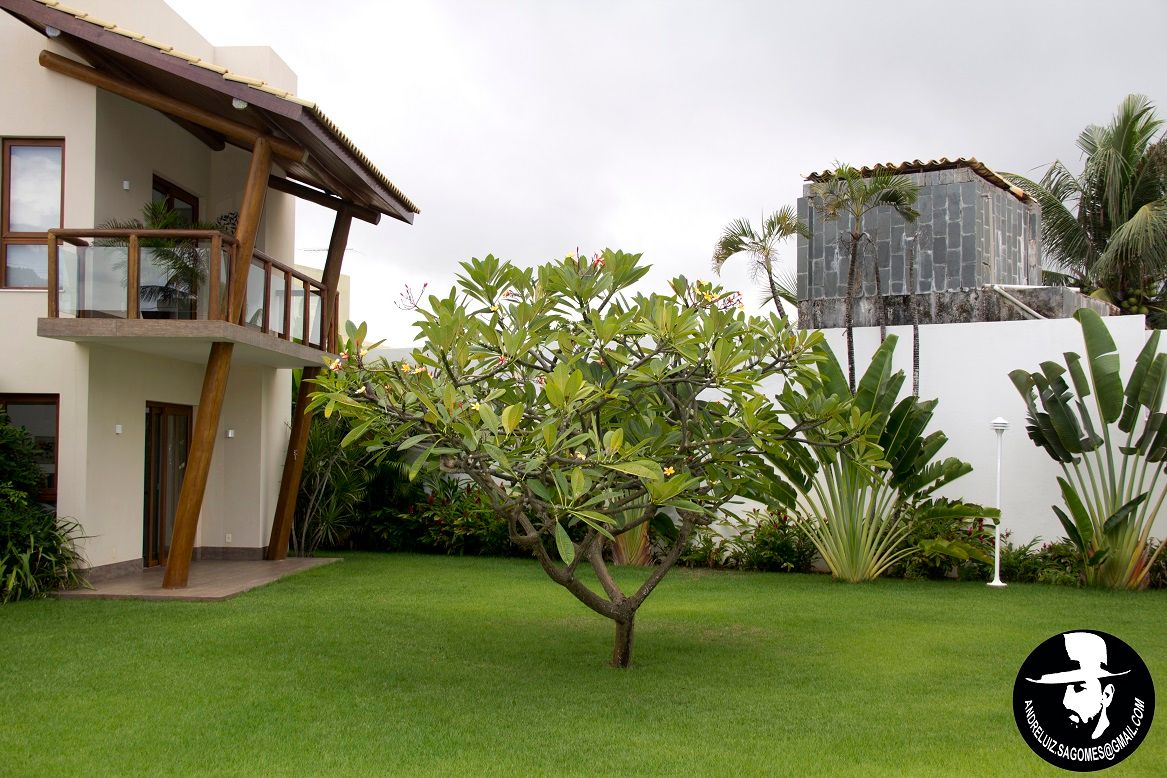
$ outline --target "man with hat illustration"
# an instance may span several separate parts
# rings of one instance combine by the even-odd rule
[[[1108,669],[1103,669],[1107,662],[1107,649],[1104,639],[1096,634],[1084,632],[1070,632],[1064,634],[1065,650],[1071,662],[1079,666],[1075,669],[1046,674],[1036,679],[1026,678],[1030,682],[1042,684],[1065,684],[1066,688],[1062,703],[1068,712],[1069,721],[1077,729],[1084,729],[1097,720],[1091,738],[1098,739],[1110,724],[1105,711],[1114,697],[1114,684],[1101,685],[1102,680],[1124,675],[1130,671],[1113,672]]]

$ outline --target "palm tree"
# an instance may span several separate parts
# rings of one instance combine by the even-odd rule
[[[777,244],[794,235],[810,236],[806,223],[799,220],[794,209],[788,205],[764,218],[760,232],[756,231],[747,219],[737,219],[727,225],[715,248],[712,263],[715,272],[720,273],[721,267],[732,257],[741,253],[749,254],[752,260],[750,277],[755,280],[765,276],[767,290],[762,303],[773,302],[779,313],[783,314],[782,301],[796,306],[798,302],[795,284],[789,273],[774,267]]]
[[[849,264],[844,319],[846,334],[849,388],[853,394],[855,390],[855,378],[853,328],[853,305],[859,275],[857,269],[861,241],[865,238],[872,242],[864,229],[864,217],[879,206],[890,206],[908,222],[914,222],[919,215],[914,207],[920,190],[909,178],[897,175],[885,168],[877,168],[866,175],[847,164],[838,164],[823,180],[811,184],[811,206],[826,218],[839,220],[840,236],[845,230],[849,239]],[[882,342],[886,335],[886,311],[879,270],[876,265],[875,274],[877,304]]]
[[[1123,306],[1130,313],[1147,313],[1148,301],[1163,302],[1167,272],[1167,136],[1160,132],[1165,122],[1157,116],[1154,105],[1143,95],[1126,96],[1108,126],[1088,126],[1076,140],[1085,160],[1081,174],[1075,175],[1060,161],[1053,162],[1039,183],[1016,174],[1002,174],[1037,200],[1042,209],[1042,234],[1045,258],[1053,272],[1047,272],[1047,281],[1075,284],[1095,296]]]

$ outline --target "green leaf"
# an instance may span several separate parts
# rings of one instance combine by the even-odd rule
[[[340,445],[343,448],[358,440],[366,434],[372,423],[371,420],[362,423],[351,429],[343,438]]]
[[[555,528],[555,540],[557,549],[560,556],[564,563],[570,565],[573,561],[575,557],[575,552],[574,545],[565,529],[560,522],[556,521]]]
[[[1122,506],[1106,519],[1103,526],[1103,533],[1108,534],[1117,529],[1132,516],[1136,509],[1146,500],[1151,496],[1149,491],[1137,496]]]
[[[1066,532],[1067,536],[1079,550],[1084,553],[1087,545],[1086,541],[1082,536],[1074,522],[1057,506],[1051,506]]]
[[[520,423],[526,407],[521,403],[516,403],[505,408],[501,416],[501,420],[504,431],[508,434],[512,433]]]
[[[577,498],[587,493],[590,486],[590,481],[585,474],[582,468],[577,466],[572,470],[571,479],[571,483],[573,496]]]
[[[604,463],[602,466],[615,471],[621,472],[641,478],[653,481],[661,481],[664,477],[663,472],[658,464],[650,460],[634,460],[634,461],[619,463]]]
[[[413,448],[413,447],[431,437],[431,434],[427,433],[412,436],[406,439],[399,444],[397,448],[398,451],[404,451]]]
[[[1117,420],[1122,412],[1124,396],[1122,382],[1119,373],[1119,357],[1117,348],[1101,316],[1090,308],[1080,308],[1074,315],[1081,325],[1098,407],[1104,423],[1109,424]]]
[[[414,481],[422,467],[423,467],[436,447],[436,443],[427,448],[424,453],[414,460],[409,469],[408,476],[410,481]]]
[[[487,403],[479,403],[478,411],[481,419],[485,426],[493,432],[497,430],[499,425],[499,418],[491,406]]]

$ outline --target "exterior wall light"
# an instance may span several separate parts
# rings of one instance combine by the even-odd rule
[[[48,25],[45,29],[45,33],[47,37],[52,38],[56,38],[60,36],[61,32],[59,29]]]
[[[249,107],[249,104],[245,101],[239,98],[232,98],[232,106],[237,110],[243,110]]]

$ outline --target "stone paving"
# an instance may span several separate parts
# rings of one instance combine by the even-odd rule
[[[162,586],[163,567],[159,566],[98,582],[91,590],[85,588],[58,592],[56,596],[64,598],[127,599],[197,601],[218,601],[227,599],[302,571],[341,561],[336,558],[290,558],[280,561],[237,561],[203,560],[191,562],[187,588],[166,590]]]

